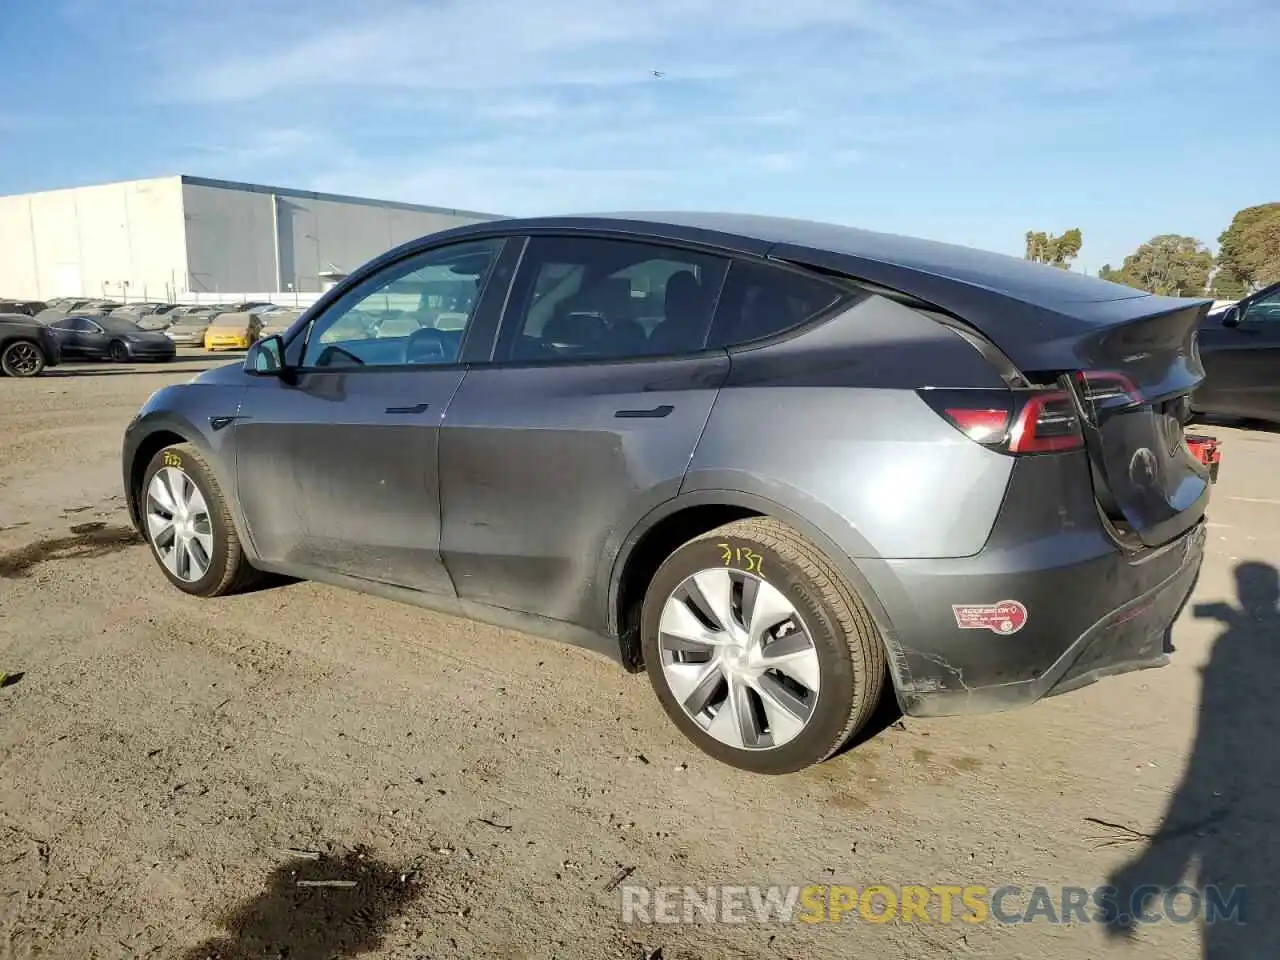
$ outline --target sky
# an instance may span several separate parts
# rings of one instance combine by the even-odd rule
[[[1236,209],[1280,199],[1280,2],[1266,0],[524,0],[0,0],[0,195],[180,173],[514,215],[618,210],[699,209],[786,215],[921,236],[1022,255],[1025,231],[1082,228],[1085,243],[1076,267],[1093,271],[1161,232],[1190,234],[1213,247]]]

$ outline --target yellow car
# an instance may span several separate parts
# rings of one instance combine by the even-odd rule
[[[234,313],[217,316],[207,329],[204,338],[204,346],[206,350],[247,349],[258,339],[261,325],[257,316],[249,313]]]

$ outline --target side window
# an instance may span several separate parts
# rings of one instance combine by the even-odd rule
[[[723,258],[699,252],[645,243],[582,237],[535,237],[529,242],[508,304],[497,359],[529,362],[577,359],[616,359],[689,353],[704,350],[714,308],[728,266]]]
[[[797,326],[828,310],[847,295],[844,291],[825,281],[781,268],[748,261],[736,261],[731,267],[720,302],[711,339],[711,346],[728,347],[766,338]]]
[[[90,328],[88,322],[82,318],[76,317],[71,317],[64,319],[56,325],[59,329],[72,332],[87,332]]]
[[[1260,323],[1280,323],[1280,287],[1253,301],[1248,305],[1241,318],[1241,323],[1255,324]]]
[[[448,364],[457,362],[465,331],[479,298],[483,283],[501,248],[501,239],[465,243],[429,251],[394,264],[348,291],[310,325],[301,365],[310,368],[338,368],[416,364]]]

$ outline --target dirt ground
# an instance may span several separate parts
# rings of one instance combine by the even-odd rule
[[[645,681],[581,650],[304,582],[217,601],[191,600],[169,587],[126,525],[117,457],[122,428],[151,391],[214,362],[197,356],[166,367],[62,367],[34,381],[0,380],[0,669],[23,675],[0,691],[0,957],[576,958],[849,957],[1280,957],[1277,917],[1280,633],[1274,568],[1280,543],[1280,435],[1223,428],[1224,466],[1211,511],[1209,556],[1196,593],[1174,631],[1171,666],[1113,679],[1021,711],[992,716],[895,723],[838,759],[802,774],[773,779],[736,772],[698,754],[667,721]],[[620,889],[605,889],[627,868],[626,884],[957,884],[1077,886],[1193,882],[1248,885],[1246,924],[1153,923],[1125,937],[1092,923],[870,923],[853,912],[841,924],[625,924]],[[354,880],[346,887],[300,885],[298,881]]]

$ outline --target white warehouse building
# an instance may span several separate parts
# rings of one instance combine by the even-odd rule
[[[345,274],[371,258],[407,240],[463,224],[498,218],[490,214],[177,175],[166,177],[0,197],[0,298],[46,299],[58,296],[102,297],[118,300],[172,300],[202,294],[316,292],[326,287],[326,277]]]

